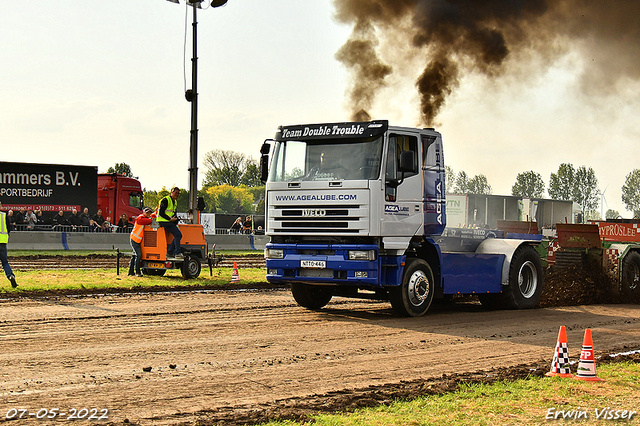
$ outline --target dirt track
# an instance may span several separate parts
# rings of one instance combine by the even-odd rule
[[[428,392],[441,385],[443,375],[506,367],[489,375],[529,372],[529,366],[548,369],[560,325],[567,325],[571,359],[578,360],[585,327],[592,327],[596,352],[607,352],[640,348],[640,305],[594,305],[519,311],[485,311],[477,304],[437,306],[426,317],[407,319],[394,316],[387,303],[337,298],[321,312],[311,312],[296,306],[287,290],[117,295],[0,300],[0,369],[3,383],[0,393],[0,419],[13,407],[36,411],[40,409],[108,408],[110,423],[167,424],[258,421],[274,416],[297,417],[309,411],[366,405],[393,396]]]

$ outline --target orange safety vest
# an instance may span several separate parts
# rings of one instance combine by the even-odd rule
[[[136,219],[136,221],[130,236],[130,239],[137,243],[141,243],[143,237],[143,233],[144,225],[138,224]]]

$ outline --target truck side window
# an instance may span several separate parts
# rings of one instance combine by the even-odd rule
[[[436,165],[437,160],[435,150],[433,149],[433,145],[436,139],[437,138],[433,136],[421,135],[423,162],[422,160],[423,167]]]
[[[400,157],[403,151],[414,151],[414,166],[412,172],[404,172],[404,179],[416,175],[418,172],[417,162],[418,164],[418,147],[417,138],[412,136],[400,135],[392,134],[389,138],[389,146],[385,178],[387,183],[385,195],[386,201],[396,201],[397,187],[388,184],[393,181],[399,181],[402,177],[402,172],[399,171]]]

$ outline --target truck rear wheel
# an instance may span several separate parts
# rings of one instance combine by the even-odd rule
[[[333,296],[333,290],[331,287],[319,286],[297,283],[291,283],[292,294],[295,300],[300,306],[313,310],[317,310],[327,305]]]
[[[509,284],[504,292],[504,300],[507,308],[516,309],[527,309],[534,308],[538,303],[542,292],[544,279],[543,276],[542,263],[539,255],[535,249],[528,245],[523,245],[516,250],[511,261],[509,276]]]
[[[427,262],[421,259],[411,259],[405,269],[401,286],[391,289],[390,294],[390,301],[395,312],[400,315],[417,317],[425,314],[429,308],[433,299],[435,287],[432,269]]]
[[[191,256],[185,256],[183,263],[181,266],[181,273],[184,279],[193,279],[197,278],[200,274],[201,270],[201,262],[199,258]]]
[[[640,253],[636,252],[631,252],[624,259],[622,267],[622,293],[629,296],[636,296],[640,295]]]

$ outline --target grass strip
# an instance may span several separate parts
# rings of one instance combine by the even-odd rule
[[[570,379],[539,377],[532,377],[511,382],[499,382],[492,384],[462,384],[457,392],[421,397],[408,401],[396,401],[390,404],[371,408],[358,409],[348,413],[322,414],[312,415],[310,421],[317,426],[378,426],[459,425],[466,426],[489,425],[524,425],[575,424],[603,425],[620,424],[640,424],[640,364],[627,362],[598,365],[598,375],[605,382],[588,382]],[[270,426],[292,426],[310,424],[287,420],[265,423]]]
[[[213,274],[210,276],[208,267],[203,267],[201,274],[197,279],[184,280],[179,270],[168,270],[163,277],[152,276],[136,277],[127,275],[128,265],[120,270],[120,275],[116,275],[116,269],[39,270],[16,272],[16,276],[19,285],[16,289],[12,289],[7,280],[5,286],[0,286],[0,293],[51,291],[85,289],[129,289],[149,287],[191,287],[195,289],[202,286],[219,286],[231,284],[232,268],[213,268]],[[264,268],[239,268],[240,285],[245,284],[262,283],[266,282],[266,272]]]

